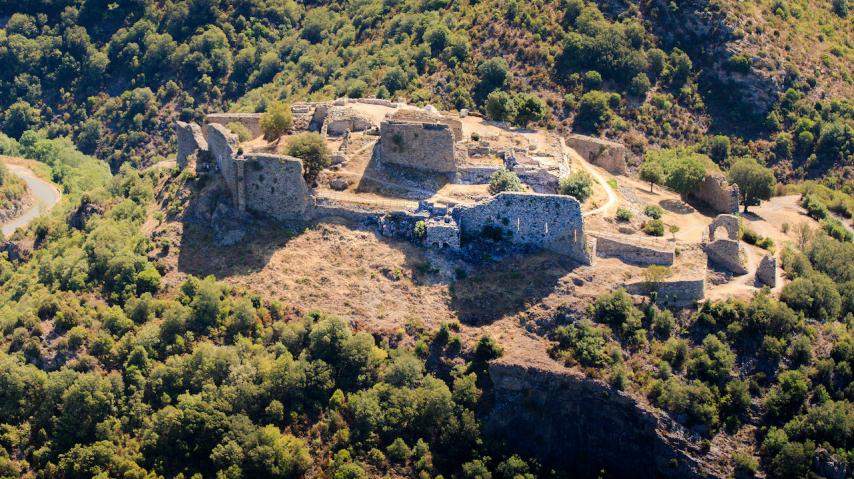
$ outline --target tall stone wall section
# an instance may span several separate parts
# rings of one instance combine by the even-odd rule
[[[237,123],[242,125],[249,130],[253,137],[261,136],[262,132],[260,125],[261,113],[214,113],[206,116],[206,122],[209,124],[218,124],[224,126],[228,125],[230,123]]]
[[[621,144],[603,139],[577,134],[569,134],[566,138],[566,144],[577,152],[578,154],[591,163],[601,167],[614,174],[625,174],[627,170],[627,150],[625,146]]]
[[[183,169],[187,166],[189,157],[193,155],[197,155],[197,160],[199,155],[206,155],[208,151],[208,145],[201,128],[198,124],[176,121],[175,128],[177,143],[176,163],[179,169]]]
[[[304,219],[311,204],[311,196],[307,185],[303,177],[303,165],[301,160],[288,156],[268,154],[249,154],[237,160],[238,170],[242,171],[242,178],[238,178],[242,184],[242,194],[237,203],[245,205],[245,209],[264,214],[283,221]]]
[[[593,255],[592,247],[588,247],[580,205],[576,199],[569,196],[506,192],[502,192],[496,196],[471,206],[457,206],[452,212],[464,237],[477,237],[483,234],[485,230],[497,230],[501,232],[501,238],[514,244],[538,247],[568,256],[584,264],[591,264]]]
[[[653,264],[658,265],[669,266],[673,264],[675,256],[675,248],[672,243],[653,246],[636,241],[630,236],[624,237],[618,237],[599,234],[596,234],[596,254],[598,257],[607,258],[611,257],[618,258],[625,262],[644,266]]]
[[[380,131],[379,152],[381,161],[402,166],[440,173],[455,173],[457,164],[453,131],[446,125],[437,123],[415,123],[388,120],[381,122]]]
[[[737,275],[746,274],[748,271],[746,267],[741,246],[738,240],[722,239],[718,239],[705,245],[705,250],[710,260],[714,263],[724,268]]]
[[[718,213],[722,213],[729,214],[738,212],[740,191],[737,184],[730,184],[722,174],[708,174],[701,183],[696,193],[692,193],[691,196],[700,201],[706,204]]]
[[[206,126],[206,131],[209,153],[233,197],[237,199],[237,170],[234,159],[237,155],[239,142],[237,137],[221,124],[211,123]]]

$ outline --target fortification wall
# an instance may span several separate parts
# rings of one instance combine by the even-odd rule
[[[175,129],[177,141],[176,165],[183,170],[187,165],[189,157],[193,155],[207,154],[208,148],[207,142],[199,125],[195,123],[188,123],[177,121],[175,123]]]
[[[599,234],[594,234],[597,239],[596,246],[596,256],[604,258],[614,257],[626,262],[641,265],[649,265],[654,264],[668,266],[673,264],[675,256],[675,248],[672,242],[663,242],[659,245],[645,244],[629,236],[621,237]]]
[[[738,212],[740,194],[738,185],[734,184],[730,184],[722,174],[708,174],[701,183],[696,193],[691,194],[692,197],[706,204],[718,213],[722,213],[729,214]]]
[[[576,134],[569,134],[566,138],[566,144],[573,149],[581,156],[590,162],[605,169],[614,174],[625,174],[627,170],[627,151],[624,145],[614,142],[598,138]]]
[[[223,126],[215,123],[207,124],[205,129],[207,138],[209,153],[216,165],[233,197],[237,198],[237,171],[234,160],[237,154],[239,142],[236,136]]]
[[[745,274],[748,272],[745,266],[745,261],[741,246],[738,240],[722,239],[718,239],[705,245],[705,249],[708,256],[711,261],[737,275]]]
[[[394,121],[404,121],[414,123],[436,123],[446,125],[449,127],[453,134],[455,141],[463,141],[462,124],[460,120],[443,115],[437,112],[432,113],[423,109],[404,108],[394,112],[390,119]]]
[[[238,199],[238,205],[243,204],[247,210],[268,215],[278,220],[299,220],[304,218],[311,201],[311,196],[303,175],[303,165],[301,160],[290,156],[267,154],[251,154],[238,159],[239,169],[242,170],[241,193]]]
[[[384,162],[440,173],[452,173],[456,171],[457,164],[456,160],[454,136],[450,128],[443,124],[435,124],[415,123],[386,120],[381,123],[379,147],[380,159]]]
[[[496,196],[471,206],[457,206],[452,213],[460,226],[462,235],[466,237],[478,237],[486,230],[500,231],[503,239],[514,244],[534,246],[566,255],[585,264],[591,264],[593,254],[587,242],[580,205],[576,199],[568,196],[507,192],[502,192]]]
[[[209,124],[217,124],[225,126],[230,123],[239,123],[249,130],[253,137],[261,136],[262,132],[260,125],[261,113],[214,113],[206,116],[206,122]]]
[[[626,290],[631,294],[646,295],[652,292],[656,293],[656,303],[661,306],[672,307],[688,307],[701,300],[705,297],[705,278],[702,274],[692,277],[665,280],[658,283],[652,284],[645,282],[640,282],[630,283],[625,285]]]

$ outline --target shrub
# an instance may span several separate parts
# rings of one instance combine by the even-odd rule
[[[647,205],[644,210],[644,214],[648,217],[652,218],[657,220],[661,218],[663,214],[663,211],[661,207],[657,205]]]
[[[314,180],[322,169],[330,165],[331,161],[331,154],[326,144],[324,139],[319,133],[303,133],[292,138],[288,142],[286,150],[287,154],[302,159],[305,171],[304,174],[306,180],[310,182]]]
[[[585,319],[556,329],[554,338],[558,343],[558,348],[569,352],[574,360],[583,366],[588,367],[600,368],[606,366],[608,362],[608,355],[605,348],[606,344],[606,332],[590,321]]]
[[[488,94],[485,106],[485,111],[488,118],[497,121],[505,121],[510,122],[515,118],[517,109],[516,104],[508,93],[500,90],[495,90]]]
[[[238,137],[238,140],[242,143],[252,139],[251,131],[242,124],[238,122],[231,122],[226,125],[229,130]]]
[[[648,235],[653,236],[660,237],[664,235],[664,223],[660,220],[656,219],[652,219],[645,222],[643,226],[643,231]]]
[[[575,119],[575,125],[581,130],[592,132],[596,132],[607,125],[610,122],[612,113],[609,104],[610,97],[607,93],[597,90],[585,93],[582,97],[580,102],[578,114]]]
[[[260,124],[263,134],[265,140],[270,141],[277,140],[288,131],[292,126],[293,120],[290,107],[279,101],[272,101],[267,107],[265,113],[261,115]]]
[[[802,311],[810,317],[823,321],[828,321],[837,319],[841,311],[841,298],[833,281],[827,276],[821,273],[814,273],[808,276],[797,278],[783,288],[780,299],[795,311]]]
[[[623,222],[627,222],[631,220],[632,216],[632,212],[627,208],[623,207],[619,207],[616,212],[616,220]]]
[[[575,197],[578,201],[582,203],[588,199],[592,195],[593,189],[593,182],[589,173],[582,171],[578,171],[561,180],[559,189],[561,194]]]
[[[488,190],[493,195],[506,191],[514,192],[518,191],[522,191],[522,184],[517,175],[513,172],[502,168],[496,171],[490,178]]]

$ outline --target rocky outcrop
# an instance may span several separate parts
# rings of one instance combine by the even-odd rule
[[[595,477],[604,469],[605,477],[649,479],[662,477],[685,478],[728,477],[726,459],[715,450],[703,450],[700,438],[681,426],[664,413],[640,403],[636,399],[601,382],[567,372],[547,370],[514,363],[503,359],[490,365],[489,373],[493,386],[493,405],[485,420],[486,433],[504,442],[511,450],[537,458],[546,469],[552,468],[580,477]]]
[[[777,261],[775,257],[771,255],[765,255],[760,262],[755,274],[756,280],[758,283],[766,285],[772,288],[776,287],[776,277]]]
[[[740,193],[737,184],[730,184],[722,174],[709,174],[704,179],[699,186],[697,192],[691,194],[691,197],[711,207],[715,212],[729,214],[738,212]]]
[[[627,170],[627,149],[622,144],[599,138],[576,134],[569,134],[566,138],[566,144],[573,149],[583,158],[589,162],[605,169],[613,174],[625,174]]]
[[[33,252],[33,246],[32,241],[21,240],[23,241],[4,241],[0,242],[0,254],[5,253],[9,261],[18,262],[25,262],[29,260]]]
[[[87,223],[90,218],[96,215],[101,215],[105,212],[103,207],[84,200],[71,215],[68,220],[69,227],[79,230],[85,229]]]

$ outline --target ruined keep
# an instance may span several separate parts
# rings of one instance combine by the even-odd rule
[[[566,136],[566,144],[578,152],[578,154],[591,163],[601,167],[614,174],[625,174],[627,171],[627,151],[624,145],[607,140],[578,134],[570,134]]]
[[[584,264],[592,264],[594,245],[589,243],[585,233],[580,203],[571,196],[535,194],[510,192],[503,192],[491,198],[471,206],[456,206],[451,213],[459,224],[462,236],[471,238],[487,234],[491,236],[500,235],[501,239],[513,244],[531,246],[551,251],[568,256]]]
[[[406,121],[386,120],[380,124],[379,157],[382,162],[397,165],[440,173],[456,173],[457,165],[454,134],[449,126],[441,123],[418,123]]]
[[[713,209],[717,213],[729,214],[738,212],[740,193],[738,185],[729,183],[723,174],[709,174],[704,179],[698,188],[697,192],[691,194],[690,196],[704,203]]]
[[[730,214],[722,214],[717,216],[713,222],[709,225],[708,241],[704,244],[704,248],[708,256],[709,260],[735,274],[740,275],[747,273],[745,254],[739,240],[740,234],[740,227],[738,217]],[[727,234],[725,238],[719,238],[717,232],[719,228],[723,228]]]

